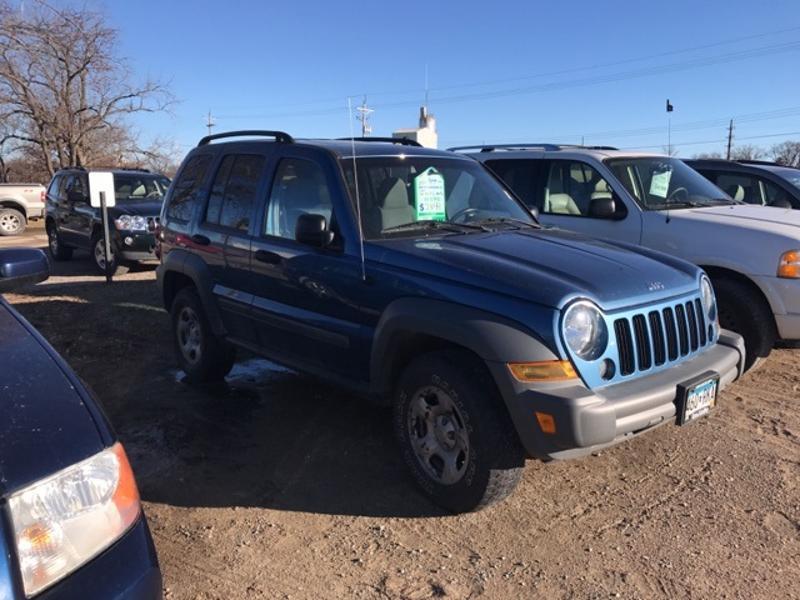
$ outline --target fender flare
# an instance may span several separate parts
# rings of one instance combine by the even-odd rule
[[[390,391],[397,364],[397,343],[407,336],[421,335],[436,338],[465,348],[473,352],[485,362],[498,362],[558,360],[558,356],[540,337],[520,323],[493,313],[445,301],[421,298],[402,298],[391,303],[384,311],[376,327],[370,359],[370,372],[371,392],[385,399]]]
[[[166,310],[169,311],[171,307],[167,297],[168,291],[165,284],[165,280],[169,272],[175,272],[186,276],[193,282],[204,309],[207,318],[214,334],[218,336],[224,336],[227,332],[224,326],[218,306],[213,293],[214,282],[206,263],[198,256],[180,249],[172,249],[163,259],[157,270],[157,278]]]

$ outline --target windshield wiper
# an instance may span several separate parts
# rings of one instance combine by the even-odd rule
[[[488,225],[497,223],[500,224],[511,224],[538,229],[542,227],[538,223],[530,222],[511,217],[492,217],[472,222],[479,224],[486,224]]]
[[[396,232],[419,229],[429,229],[447,231],[458,233],[462,233],[466,231],[489,231],[480,225],[476,225],[428,219],[410,222],[390,227],[382,230],[382,234]]]

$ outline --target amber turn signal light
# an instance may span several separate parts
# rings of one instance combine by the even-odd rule
[[[792,250],[784,253],[781,257],[778,268],[777,276],[783,278],[800,278],[800,250]]]
[[[539,425],[543,433],[548,434],[556,434],[556,426],[554,417],[550,414],[536,411],[535,414]]]
[[[528,362],[526,363],[508,363],[508,367],[515,379],[523,383],[549,381],[562,381],[576,378],[578,376],[570,362],[566,360],[556,360],[554,361]]]

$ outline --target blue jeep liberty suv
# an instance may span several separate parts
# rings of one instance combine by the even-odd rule
[[[245,131],[208,136],[189,152],[166,196],[158,236],[158,278],[166,308],[171,313],[177,357],[190,382],[224,379],[235,361],[235,348],[244,348],[295,369],[322,377],[393,408],[394,430],[407,465],[422,489],[438,504],[456,512],[475,510],[507,496],[517,486],[526,458],[552,459],[577,457],[630,438],[664,423],[688,423],[714,409],[718,392],[742,373],[745,349],[739,336],[719,328],[714,293],[704,272],[692,264],[646,249],[590,239],[578,234],[543,227],[506,186],[476,161],[448,152],[426,149],[406,140],[298,140],[278,131]]]

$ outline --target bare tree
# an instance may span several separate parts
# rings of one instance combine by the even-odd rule
[[[100,159],[106,159],[112,146],[127,152],[138,151],[127,121],[129,115],[165,110],[173,100],[164,85],[149,78],[136,83],[126,62],[114,54],[118,33],[108,26],[103,14],[82,8],[55,7],[43,0],[36,0],[27,6],[24,15],[13,8],[8,0],[0,0],[0,121],[13,118],[19,124],[8,138],[36,147],[47,174],[52,175],[57,168],[72,165],[91,165]]]
[[[774,161],[783,165],[796,167],[800,167],[800,142],[787,140],[787,141],[775,145],[771,148],[770,155]]]
[[[722,158],[722,153],[715,151],[705,152],[695,154],[692,158],[699,159],[717,159]]]
[[[766,158],[766,151],[762,148],[749,144],[733,147],[731,154],[731,160],[756,160]]]

